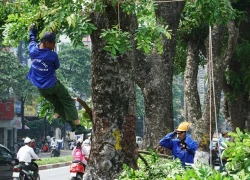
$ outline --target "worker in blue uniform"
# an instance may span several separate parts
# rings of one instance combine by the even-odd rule
[[[190,123],[186,122],[182,122],[176,129],[175,131],[168,134],[163,138],[160,140],[159,145],[169,149],[172,151],[172,155],[176,158],[180,159],[181,162],[183,166],[190,165],[191,165],[194,163],[194,159],[195,153],[198,147],[198,142],[192,139],[190,135],[186,132],[188,131],[190,127]]]

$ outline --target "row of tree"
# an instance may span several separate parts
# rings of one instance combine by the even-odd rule
[[[157,145],[160,138],[170,131],[174,130],[173,111],[173,98],[172,89],[174,72],[182,72],[185,68],[184,79],[184,98],[186,105],[186,120],[192,122],[193,126],[194,138],[198,140],[202,149],[208,151],[207,139],[210,132],[209,125],[215,130],[215,123],[219,113],[222,90],[224,92],[225,116],[232,124],[233,129],[237,126],[244,130],[246,121],[249,120],[249,52],[249,32],[246,27],[249,27],[249,0],[241,1],[218,0],[174,1],[170,2],[149,0],[137,1],[121,1],[117,0],[103,1],[63,0],[59,2],[55,0],[41,1],[23,0],[25,1],[4,1],[9,12],[8,19],[4,19],[5,29],[5,43],[18,43],[21,39],[27,40],[27,30],[30,24],[35,22],[41,35],[46,31],[54,31],[60,34],[67,34],[75,45],[81,43],[82,36],[90,34],[92,43],[92,90],[93,112],[93,126],[92,149],[88,170],[84,177],[91,179],[112,179],[122,170],[122,164],[126,163],[133,168],[137,168],[136,162],[135,125],[136,120],[135,101],[135,83],[139,86],[143,93],[145,106],[145,144],[147,148],[152,148]],[[197,78],[198,66],[203,63],[208,68],[206,101],[202,109],[199,99],[197,88]]]

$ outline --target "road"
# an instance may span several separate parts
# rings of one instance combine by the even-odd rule
[[[65,166],[67,167],[56,168],[52,169],[44,170],[39,171],[40,177],[41,180],[69,180],[70,178],[69,179],[70,174],[69,170],[69,166]]]
[[[38,158],[46,158],[51,157],[51,153],[49,152],[40,152],[38,156],[40,157]],[[72,154],[72,150],[62,150],[60,151],[61,155],[59,156],[63,157],[64,156],[68,156]]]

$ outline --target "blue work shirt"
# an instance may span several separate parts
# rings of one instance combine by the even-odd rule
[[[188,145],[187,146],[186,150],[182,150],[180,145],[181,141],[177,138],[174,138],[176,133],[172,132],[168,134],[163,138],[161,139],[159,144],[164,147],[169,149],[172,150],[172,155],[173,153],[174,158],[179,158],[183,165],[185,165],[185,163],[194,163],[195,150],[196,151],[198,147],[198,142],[193,140],[192,139],[189,134],[186,134],[186,138],[184,142]]]
[[[60,66],[60,65],[57,53],[54,52],[48,48],[41,49],[40,50],[38,46],[39,46],[36,42],[36,33],[34,29],[33,28],[30,32],[30,39],[29,43],[28,48],[29,55],[31,59],[31,66],[29,71],[26,77],[33,85],[40,89],[46,89],[50,88],[54,86],[57,80],[56,75],[56,71]]]

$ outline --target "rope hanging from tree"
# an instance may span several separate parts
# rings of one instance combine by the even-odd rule
[[[212,33],[211,26],[209,26],[209,64],[208,62],[209,69],[208,74],[209,72],[209,85],[213,87],[211,88],[210,89],[210,140],[211,142],[213,137],[212,132],[212,99],[213,99],[214,111],[215,124],[216,132],[217,136],[219,134],[218,131],[217,114],[217,109],[215,95],[214,75],[213,68],[213,59],[212,42]],[[210,165],[212,165],[212,151],[213,145],[210,143]],[[221,166],[222,164],[221,151],[218,143],[220,162]],[[213,98],[212,97],[213,95]],[[212,148],[211,146],[212,145]]]

